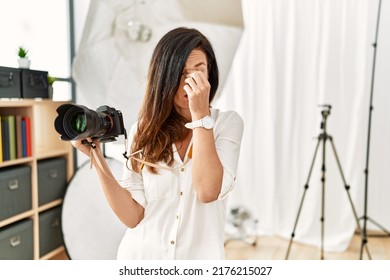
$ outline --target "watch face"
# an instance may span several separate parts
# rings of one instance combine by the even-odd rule
[[[204,116],[202,123],[204,128],[209,129],[213,128],[214,124],[214,122],[213,118],[209,117],[211,116],[206,116],[205,118]]]

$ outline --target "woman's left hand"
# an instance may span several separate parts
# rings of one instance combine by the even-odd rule
[[[188,95],[189,103],[189,107],[193,120],[201,118],[209,114],[209,96],[211,87],[206,75],[206,74],[201,71],[192,71],[186,75],[185,84],[184,89]]]

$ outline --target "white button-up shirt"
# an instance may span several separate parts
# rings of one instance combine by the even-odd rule
[[[145,166],[140,173],[132,172],[125,167],[121,185],[131,193],[134,200],[144,207],[144,219],[134,228],[127,230],[119,246],[117,258],[122,259],[220,259],[224,259],[224,231],[226,207],[227,202],[226,198],[233,188],[238,161],[243,130],[243,122],[240,116],[235,112],[221,112],[216,109],[211,109],[211,116],[215,119],[214,134],[217,152],[224,169],[222,187],[218,199],[210,203],[203,203],[198,200],[196,192],[192,183],[192,161],[189,157],[190,144],[184,160],[182,161],[173,144],[174,156],[174,162],[171,170],[159,169],[157,175],[149,172]],[[132,139],[137,125],[133,125],[128,139]],[[159,165],[168,166],[164,163],[158,162]]]

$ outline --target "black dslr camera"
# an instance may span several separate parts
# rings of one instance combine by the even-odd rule
[[[57,110],[58,115],[54,123],[56,131],[61,135],[61,139],[66,141],[73,140],[78,140],[88,138],[97,139],[103,143],[115,141],[119,135],[125,135],[126,133],[124,126],[122,113],[114,108],[104,105],[96,109],[96,111],[91,110],[84,106],[71,104],[65,104],[58,107]]]

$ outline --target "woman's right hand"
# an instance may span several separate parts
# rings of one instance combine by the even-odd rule
[[[87,145],[81,142],[84,141],[85,140],[72,140],[71,143],[74,147],[89,157],[90,157],[90,153],[92,148],[90,145]],[[86,140],[89,142],[93,142],[93,144],[97,147],[95,148],[100,150],[100,142],[97,140],[93,141],[91,138],[87,138]]]

